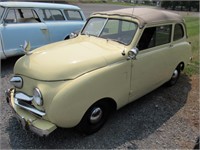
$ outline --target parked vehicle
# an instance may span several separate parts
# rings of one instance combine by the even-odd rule
[[[187,35],[184,21],[182,17],[176,14],[165,11],[148,8],[129,8],[111,11],[95,13],[90,17],[82,30],[76,38],[44,46],[35,50],[32,54],[28,54],[19,59],[16,63],[14,69],[14,75],[10,81],[15,87],[6,92],[8,102],[13,109],[23,126],[40,135],[47,135],[53,131],[58,127],[68,128],[75,127],[84,133],[89,134],[93,133],[99,130],[103,125],[112,111],[116,110],[146,94],[166,83],[170,86],[174,85],[177,81],[181,72],[188,63],[191,56],[191,45],[186,41]]]
[[[17,55],[23,54],[23,50],[22,46],[25,40],[30,41],[33,49],[37,48],[46,44],[62,40],[69,39],[70,33],[74,32],[78,30],[80,31],[83,26],[85,22],[85,18],[82,12],[79,7],[71,5],[61,4],[44,3],[30,2],[0,2],[0,40],[1,38],[0,45],[0,53],[1,59],[5,59],[5,58]]]

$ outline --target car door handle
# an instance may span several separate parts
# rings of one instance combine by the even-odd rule
[[[173,47],[175,45],[171,44],[170,45],[169,47]]]

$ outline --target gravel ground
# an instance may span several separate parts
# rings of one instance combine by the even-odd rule
[[[182,148],[190,149],[194,147],[195,141],[199,133],[199,76],[195,75],[189,78],[187,75],[182,74],[179,81],[175,86],[168,88],[163,86],[148,94],[134,102],[126,106],[115,113],[111,117],[102,129],[98,132],[90,136],[85,136],[81,135],[72,129],[58,129],[46,138],[42,138],[28,131],[24,131],[17,121],[13,116],[12,112],[5,101],[5,97],[2,92],[9,87],[10,87],[9,80],[12,75],[11,69],[14,63],[17,58],[12,58],[2,61],[1,88],[1,123],[1,149],[77,149],[106,149],[110,148],[135,149],[159,149],[163,148],[170,149],[184,149]]]
[[[168,88],[162,86],[134,102],[124,107],[112,115],[103,128],[98,132],[89,136],[85,136],[81,135],[72,129],[58,129],[47,137],[43,138],[37,136],[29,131],[24,131],[17,121],[13,116],[12,112],[5,101],[4,90],[10,87],[9,80],[12,75],[12,71],[14,63],[19,57],[15,57],[1,61],[1,91],[0,95],[1,105],[0,109],[1,111],[1,116],[0,125],[1,137],[0,141],[1,149],[110,149],[108,148],[117,149],[160,149],[164,148],[169,149],[192,149],[195,144],[196,138],[200,135],[199,130],[199,75],[195,75],[191,77],[182,74],[179,81],[175,86]],[[87,4],[81,4],[79,5],[87,16],[94,11],[108,10],[121,8],[126,6],[119,6]]]

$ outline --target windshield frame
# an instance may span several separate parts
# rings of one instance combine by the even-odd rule
[[[99,35],[100,35],[108,20],[108,18],[102,17],[91,17],[93,18],[89,18],[87,21],[87,22],[81,32],[81,35],[85,35],[92,36],[99,37]],[[103,24],[103,25],[99,31],[99,34],[95,35],[93,34],[83,33],[90,21],[91,20],[93,19],[104,19],[105,21]]]
[[[97,16],[89,18],[87,22],[83,28],[80,34],[83,35],[92,36],[105,39],[108,41],[110,41],[108,40],[114,41],[127,46],[130,45],[138,29],[138,23],[135,21],[121,18],[109,17],[104,17]],[[126,43],[122,41],[112,38],[106,38],[101,36],[102,33],[105,28],[105,27],[109,21],[110,21],[113,20],[124,22],[133,23],[135,26],[135,30],[133,32],[131,37],[129,41],[131,42]],[[96,34],[92,34],[84,33],[84,32],[87,27],[89,22],[90,22],[91,19],[105,19],[105,23],[104,21],[103,25],[99,31],[98,34],[94,35]]]
[[[3,15],[5,11],[5,7],[0,6],[0,9],[2,9],[2,13],[0,13],[0,20],[2,20]]]

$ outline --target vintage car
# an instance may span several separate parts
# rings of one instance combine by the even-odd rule
[[[7,101],[13,109],[18,119],[24,127],[42,136],[47,135],[56,129],[57,127],[68,128],[74,127],[86,134],[91,134],[99,130],[106,121],[112,111],[116,110],[146,94],[164,84],[171,86],[177,82],[181,72],[191,59],[191,46],[187,40],[187,35],[184,21],[182,17],[176,14],[162,10],[158,10],[150,8],[129,8],[104,12],[93,13],[89,18],[82,30],[76,38],[47,45],[40,48],[20,58],[16,63],[14,67],[14,75],[9,81],[15,86],[6,92],[7,97]]]
[[[71,5],[61,4],[44,3],[30,2],[0,2],[0,54],[1,60],[12,56],[24,54],[22,46],[25,40],[30,41],[32,45],[32,49],[34,49],[49,43],[55,42],[66,39],[69,39],[70,33],[74,32],[78,30],[80,31],[83,26],[85,22],[85,18],[82,12],[79,7]]]

